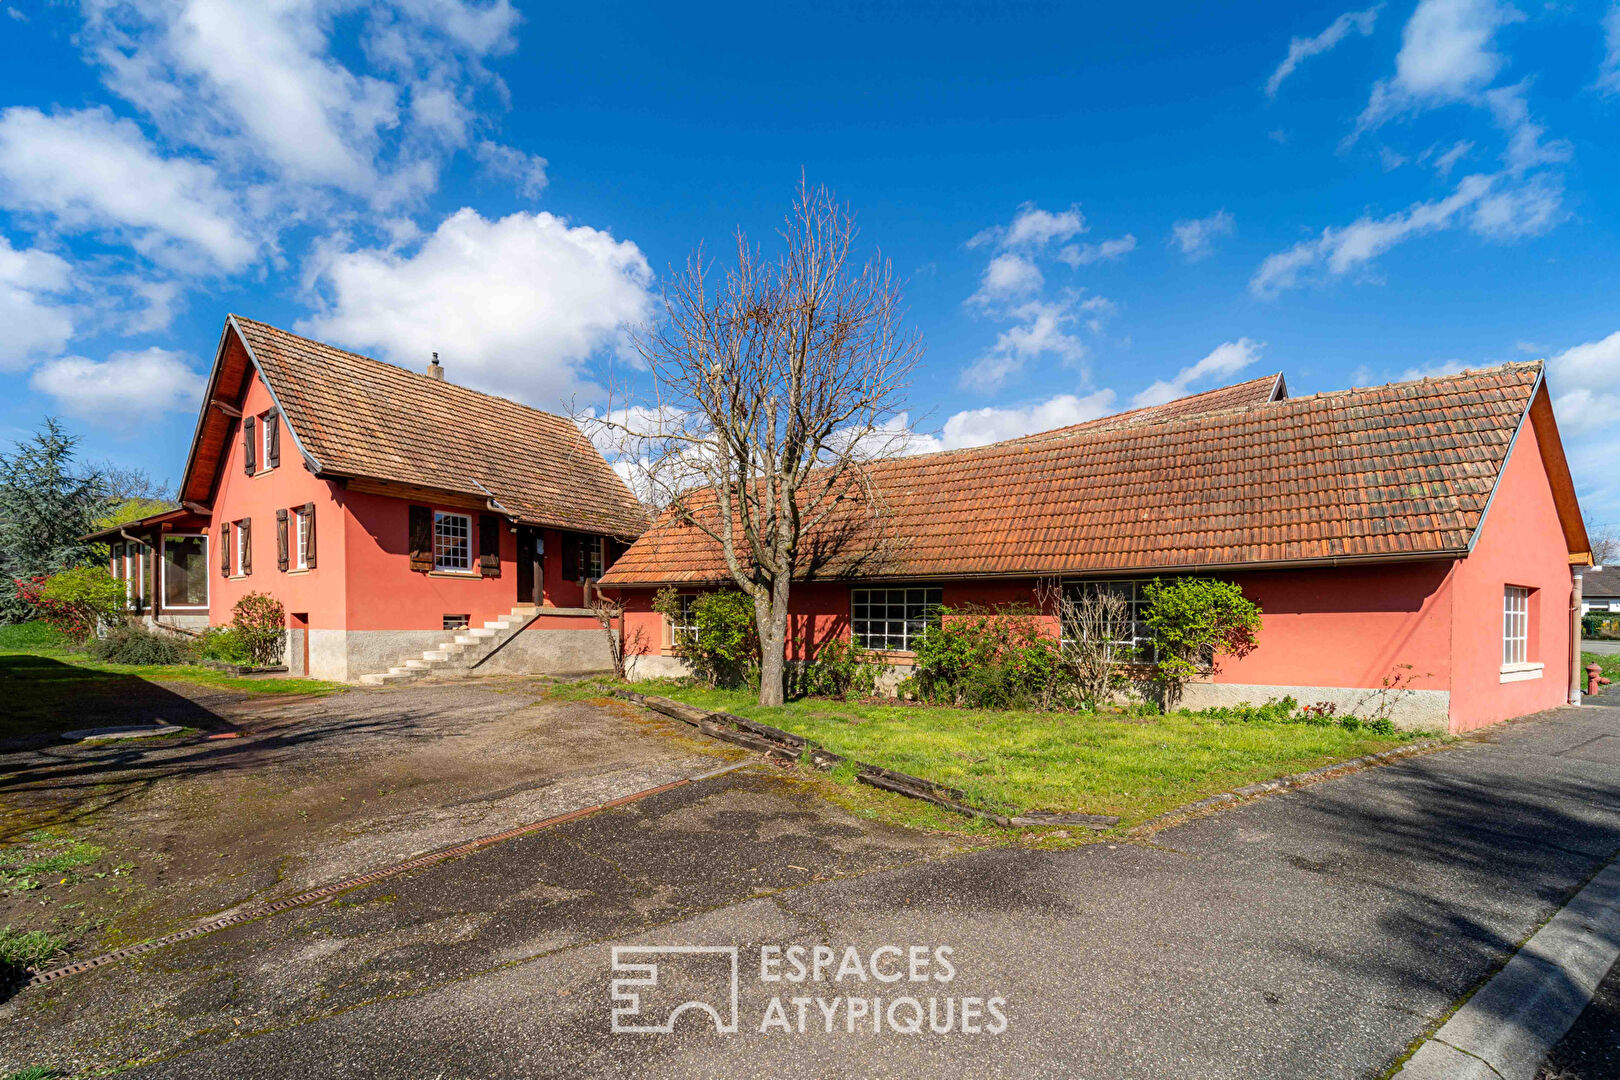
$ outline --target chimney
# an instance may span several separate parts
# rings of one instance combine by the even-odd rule
[[[440,381],[444,381],[444,370],[439,361],[439,355],[436,351],[432,353],[432,360],[428,366],[426,374],[431,378]]]

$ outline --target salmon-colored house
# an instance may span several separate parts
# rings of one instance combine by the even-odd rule
[[[450,383],[436,361],[420,374],[231,315],[221,337],[181,485],[181,508],[96,534],[113,545],[113,570],[128,581],[132,602],[150,621],[188,630],[229,624],[235,602],[252,591],[272,595],[287,613],[289,669],[334,680],[389,682],[431,673],[559,672],[610,668],[605,632],[586,605],[592,584],[644,527],[643,510],[610,466],[570,420]]]
[[[1289,398],[1280,374],[1137,411],[995,445],[880,462],[870,472],[882,513],[826,524],[848,535],[847,554],[794,587],[790,658],[803,659],[828,638],[857,638],[904,672],[932,607],[1036,602],[1043,583],[1116,589],[1137,604],[1145,580],[1189,573],[1233,580],[1264,610],[1258,648],[1185,691],[1191,707],[1291,696],[1368,716],[1383,705],[1403,727],[1461,731],[1580,699],[1574,685],[1581,568],[1592,560],[1540,363],[1533,362],[1379,387]],[[641,675],[683,670],[664,619],[650,608],[655,589],[672,585],[690,597],[728,581],[717,545],[693,525],[665,518],[638,540],[600,582],[626,600],[626,638],[644,650],[632,663]],[[870,560],[879,532],[890,551]],[[1131,643],[1144,641],[1146,627],[1136,622]]]

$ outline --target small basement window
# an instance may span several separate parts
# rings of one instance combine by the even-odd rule
[[[434,512],[434,568],[441,571],[464,572],[471,570],[470,538],[471,534],[470,516],[466,514],[443,512]]]
[[[447,631],[468,629],[471,614],[443,614],[443,629]]]

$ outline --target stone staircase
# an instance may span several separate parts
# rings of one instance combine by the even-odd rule
[[[409,682],[428,677],[461,677],[517,634],[534,619],[541,609],[534,605],[517,605],[508,615],[484,623],[483,627],[445,632],[454,635],[452,639],[414,656],[403,659],[400,665],[392,667],[386,672],[361,675],[359,681],[367,685],[390,685]]]

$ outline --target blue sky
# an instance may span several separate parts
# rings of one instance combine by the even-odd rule
[[[658,281],[700,241],[722,250],[735,226],[768,239],[799,175],[833,186],[898,270],[929,351],[907,402],[920,446],[972,445],[1281,369],[1295,394],[1544,356],[1587,511],[1597,521],[1620,521],[1620,286],[1617,122],[1620,118],[1620,4],[1432,0],[1381,4],[1161,5],[1147,18],[1127,4],[827,2],[807,25],[800,11],[754,5],[591,5],[559,10],[484,0],[82,0],[0,0],[0,324],[0,444],[20,438],[53,413],[84,433],[87,451],[177,478],[223,315],[234,310],[417,369],[437,349],[453,379],[552,408],[596,405],[610,369],[625,376],[624,331],[650,314]]]

